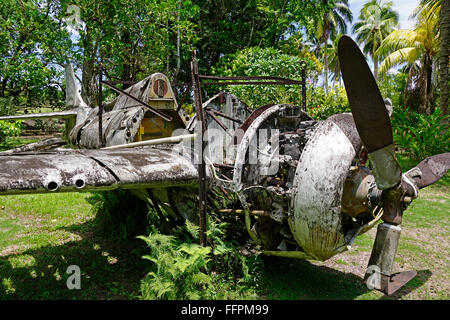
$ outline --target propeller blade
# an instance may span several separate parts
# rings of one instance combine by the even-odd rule
[[[339,41],[338,50],[339,61],[346,91],[354,120],[359,135],[364,145],[368,152],[371,161],[376,182],[379,189],[383,190],[391,188],[397,185],[401,180],[401,168],[396,159],[393,141],[392,128],[390,123],[389,114],[376,82],[368,65],[364,56],[355,42],[349,36],[342,36]]]
[[[450,152],[440,154],[428,157],[422,161],[416,166],[422,173],[420,177],[414,177],[415,182],[416,182],[419,189],[426,187],[434,183],[443,177],[450,168]]]
[[[338,50],[339,61],[346,91],[351,109],[359,135],[369,153],[380,149],[393,143],[393,136],[389,116],[382,97],[371,71],[362,53],[356,43],[349,36],[342,36],[339,41]]]

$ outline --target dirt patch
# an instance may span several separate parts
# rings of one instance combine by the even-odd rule
[[[29,245],[26,245],[20,244],[22,245],[12,245],[8,246],[1,251],[0,252],[0,257],[6,257],[8,256],[22,253],[33,246]]]
[[[421,299],[449,299],[450,287],[450,280],[448,276],[449,265],[448,252],[448,231],[446,227],[437,225],[432,228],[423,229],[415,228],[408,226],[403,228],[399,246],[397,253],[393,273],[412,270],[418,271],[418,275],[389,299],[410,299],[414,300]],[[318,266],[325,266],[346,273],[351,273],[358,277],[362,280],[366,271],[371,252],[363,250],[360,250],[356,245],[351,251],[340,254],[324,262],[311,262]],[[376,231],[376,227],[367,233],[372,239],[375,239]]]

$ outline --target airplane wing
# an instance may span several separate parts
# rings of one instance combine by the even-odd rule
[[[18,115],[6,116],[2,116],[1,115],[0,120],[14,120],[35,119],[40,119],[61,118],[76,118],[77,114],[77,110],[71,109],[73,110],[69,110],[57,112],[50,112],[42,113],[26,114]]]
[[[194,185],[198,183],[198,172],[192,161],[168,148],[143,147],[141,148],[105,150],[59,150],[37,153],[28,153],[0,156],[0,195],[15,194],[57,192],[88,191],[122,189],[147,188],[167,187],[185,185]]]

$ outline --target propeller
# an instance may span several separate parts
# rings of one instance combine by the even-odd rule
[[[341,36],[338,46],[338,54],[341,71],[350,106],[358,133],[371,161],[373,174],[378,188],[381,192],[380,202],[384,212],[381,218],[384,222],[378,226],[377,234],[365,278],[366,284],[389,295],[393,293],[414,277],[418,273],[411,271],[391,274],[401,229],[399,225],[402,220],[403,211],[412,200],[417,197],[419,188],[425,187],[439,180],[450,168],[450,152],[429,157],[422,161],[414,168],[403,174],[395,155],[395,149],[389,115],[378,87],[364,56],[355,42],[349,36]]]

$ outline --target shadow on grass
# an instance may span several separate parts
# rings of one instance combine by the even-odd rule
[[[145,276],[149,266],[147,262],[140,257],[145,254],[146,247],[143,241],[137,239],[116,241],[106,236],[99,235],[92,226],[92,222],[60,228],[79,236],[82,240],[65,243],[61,245],[40,247],[27,250],[19,254],[13,254],[0,258],[0,299],[124,299],[130,299],[137,298],[141,279]],[[65,272],[70,265],[79,265],[81,272],[81,290],[68,290],[66,283],[69,274]]]
[[[368,289],[360,277],[352,273],[347,273],[331,268],[324,266],[317,266],[305,260],[292,260],[284,258],[266,257],[264,260],[265,269],[264,278],[264,294],[266,299],[285,300],[353,300],[359,297],[365,299],[390,300],[395,300],[400,299],[425,284],[432,274],[430,270],[424,270],[418,271],[418,275],[392,296],[382,296],[374,290]]]
[[[371,291],[362,282],[361,278],[351,273],[346,273],[324,266],[317,266],[305,260],[295,260],[283,258],[269,257],[264,259],[265,271],[264,281],[267,292],[266,293],[268,299],[294,300],[332,300],[337,299],[341,300],[354,299],[361,295]]]

